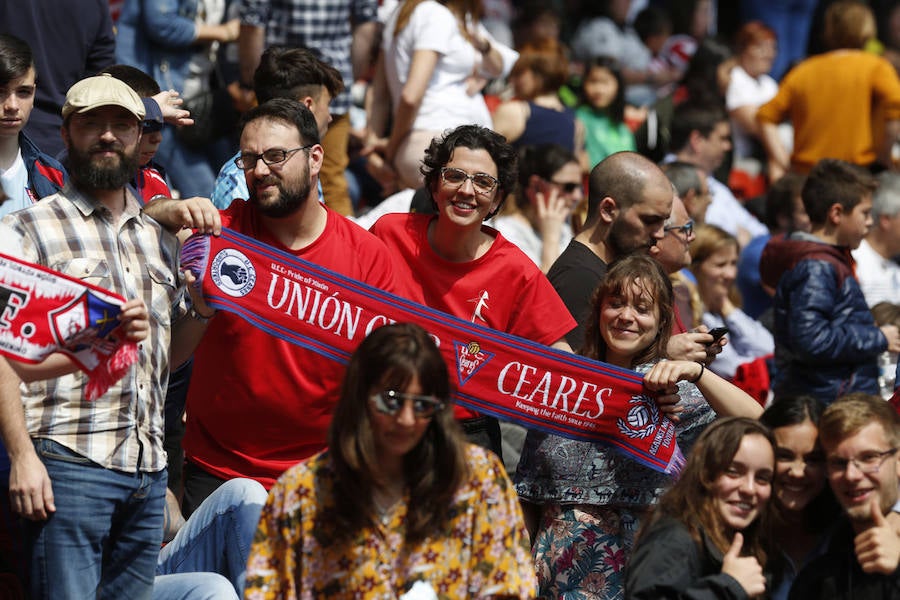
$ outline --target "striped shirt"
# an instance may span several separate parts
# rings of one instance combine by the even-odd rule
[[[335,68],[341,73],[345,89],[332,100],[330,107],[332,115],[343,115],[349,111],[351,101],[349,91],[353,83],[351,56],[352,27],[377,20],[378,0],[241,0],[240,11],[242,25],[265,28],[265,46],[280,45],[306,48],[315,53],[317,57]]]
[[[69,183],[61,191],[23,210],[6,216],[3,220],[20,238],[21,258],[83,280],[131,299],[142,298],[151,314],[149,336],[138,345],[139,359],[124,378],[115,384],[99,399],[89,403],[83,398],[84,374],[80,371],[54,379],[22,385],[22,394],[27,428],[32,438],[49,438],[104,467],[124,472],[157,471],[166,468],[166,455],[163,449],[163,405],[168,379],[171,324],[186,312],[178,280],[178,241],[155,220],[144,215],[138,202],[130,193],[123,192],[126,206],[118,224],[111,222],[112,215],[106,208],[79,192]]]

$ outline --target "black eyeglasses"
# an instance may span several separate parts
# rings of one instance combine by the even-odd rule
[[[316,144],[310,144],[305,146],[287,150],[276,148],[270,149],[260,154],[244,153],[234,159],[234,163],[239,169],[246,170],[253,170],[260,158],[268,166],[280,164],[286,161],[298,151],[311,149]]]
[[[693,234],[694,224],[694,220],[690,220],[683,225],[679,226],[664,226],[664,232],[667,233],[671,231],[676,231],[682,234],[685,238],[689,238]]]
[[[577,190],[582,188],[582,184],[579,182],[566,182],[564,183],[551,180],[546,180],[552,184],[560,187],[564,193],[568,194],[572,194]]]
[[[414,414],[419,418],[429,418],[444,408],[444,402],[433,396],[405,393],[388,390],[372,395],[370,398],[378,412],[392,416],[396,415],[403,407],[407,401],[411,402]]]
[[[441,169],[441,177],[444,183],[451,187],[458,188],[462,186],[467,179],[472,181],[473,187],[476,192],[485,195],[490,194],[499,183],[497,179],[486,173],[479,172],[471,175],[461,169],[450,167],[445,167]]]
[[[897,452],[897,448],[892,448],[884,451],[873,451],[865,452],[855,458],[849,459],[833,456],[827,458],[826,465],[829,472],[834,473],[844,473],[851,463],[860,471],[864,473],[875,473],[879,470],[886,459]]]

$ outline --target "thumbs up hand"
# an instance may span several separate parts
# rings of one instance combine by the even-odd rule
[[[751,556],[747,557],[740,556],[743,545],[743,536],[739,532],[734,535],[732,545],[724,556],[721,572],[729,575],[734,578],[751,598],[764,594],[766,587],[762,568],[756,558]]]
[[[867,573],[881,573],[887,575],[894,573],[900,563],[900,537],[882,512],[877,498],[873,497],[870,504],[872,522],[872,526],[855,537],[854,542],[855,553],[862,570]]]

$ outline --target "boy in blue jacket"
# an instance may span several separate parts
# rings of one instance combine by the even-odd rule
[[[777,290],[774,298],[775,342],[775,394],[809,394],[828,405],[843,394],[857,391],[879,395],[877,356],[884,351],[900,352],[900,333],[895,325],[876,326],[854,273],[854,263],[850,251],[858,247],[871,225],[872,192],[878,184],[867,171],[841,160],[823,159],[811,171],[802,190],[802,200],[812,225],[811,233],[796,232],[786,239],[773,238],[762,253],[761,281]]]

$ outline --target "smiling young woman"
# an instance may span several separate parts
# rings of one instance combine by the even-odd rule
[[[773,499],[773,511],[774,517],[773,540],[781,555],[772,558],[777,559],[774,582],[770,595],[773,600],[787,600],[793,582],[801,568],[825,551],[832,527],[839,517],[840,508],[827,482],[824,451],[819,441],[817,424],[824,408],[820,402],[809,396],[787,396],[777,398],[760,417],[760,421],[771,429],[776,439],[776,462]]]
[[[538,507],[540,522],[535,524],[533,551],[542,598],[556,598],[573,590],[603,597],[621,597],[624,585],[624,564],[630,557],[636,530],[674,478],[652,470],[607,447],[529,431],[516,477],[516,489],[525,501]],[[674,401],[678,444],[686,455],[701,432],[719,416],[735,415],[757,418],[763,409],[749,396],[694,361],[665,360],[665,351],[671,329],[674,309],[671,282],[657,261],[644,254],[633,254],[612,263],[594,296],[583,355],[642,373],[647,392],[659,396],[660,411]]]
[[[774,475],[774,437],[768,429],[757,421],[745,418],[720,419],[704,431],[697,441],[679,479],[662,498],[648,525],[642,530],[626,572],[625,599],[652,599],[737,598],[758,597],[766,591],[766,554],[764,547],[767,519],[766,513]]]
[[[464,125],[433,139],[426,152],[421,169],[437,215],[409,213],[384,215],[371,227],[371,232],[384,242],[395,258],[394,273],[402,294],[414,301],[473,323],[571,352],[564,338],[576,325],[559,296],[537,266],[523,252],[496,230],[483,223],[499,211],[506,197],[516,186],[517,154],[502,136],[484,127]],[[471,442],[481,444],[502,456],[499,424],[495,418],[457,407],[455,413]]]

